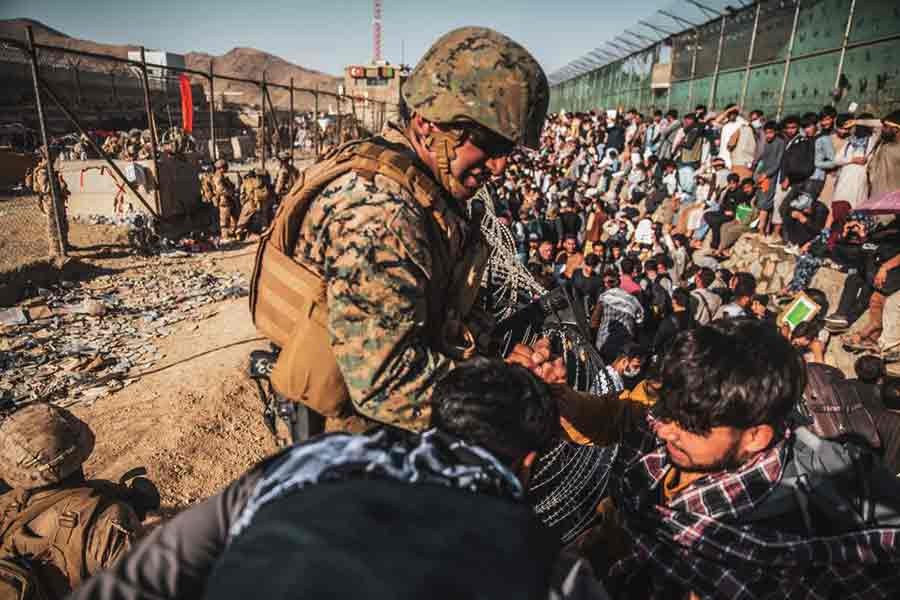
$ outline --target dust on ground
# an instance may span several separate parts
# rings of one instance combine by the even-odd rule
[[[185,321],[174,325],[172,333],[156,342],[162,358],[127,387],[88,404],[77,404],[70,409],[93,428],[96,440],[95,449],[85,466],[88,477],[116,479],[134,467],[146,467],[148,477],[160,488],[164,514],[169,514],[214,494],[260,460],[277,450],[262,420],[262,404],[246,371],[250,350],[268,347],[253,327],[245,297],[213,303],[207,307],[212,316],[200,321]],[[19,301],[27,297],[42,279],[88,280],[98,274],[127,274],[139,269],[154,268],[154,259],[137,256],[127,247],[124,227],[70,223],[71,261],[59,272],[46,264],[46,223],[34,197],[0,197],[0,222],[5,226],[0,242],[0,286],[7,284]],[[251,243],[224,250],[214,250],[176,259],[208,269],[239,271],[249,280],[255,248]]]

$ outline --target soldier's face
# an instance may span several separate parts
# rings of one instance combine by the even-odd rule
[[[463,185],[465,189],[455,195],[457,200],[466,200],[472,197],[492,175],[502,175],[506,168],[508,155],[493,156],[481,148],[475,145],[471,139],[466,138],[464,142],[454,150],[456,155],[450,166],[451,172]]]

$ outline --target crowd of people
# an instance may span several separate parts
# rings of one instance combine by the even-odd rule
[[[260,243],[251,290],[251,312],[262,333],[281,348],[272,368],[255,376],[267,406],[304,434],[215,494],[136,540],[140,507],[157,507],[158,495],[86,480],[82,466],[94,445],[90,428],[66,410],[36,403],[0,420],[0,475],[11,487],[0,503],[0,592],[21,599],[41,585],[75,599],[364,597],[376,599],[451,598],[650,599],[895,598],[900,590],[900,382],[887,371],[897,357],[899,256],[897,212],[871,210],[870,198],[899,188],[900,114],[847,116],[831,110],[775,122],[735,108],[645,117],[633,110],[552,115],[544,122],[550,89],[540,64],[521,45],[491,29],[464,26],[439,38],[412,72],[402,92],[408,110],[380,136],[330,154],[294,184]],[[583,305],[591,351],[570,356],[540,334],[498,354],[483,296],[491,283],[485,233],[462,210],[488,178],[494,211],[510,228],[520,263],[540,286]],[[723,267],[742,235],[798,255],[795,276],[775,297],[759,293],[755,275]],[[829,333],[849,330],[865,311],[868,319],[843,343],[860,352],[851,375],[825,363]],[[226,231],[235,217],[235,189],[219,161],[209,187]],[[826,264],[848,271],[843,294],[832,311],[825,293],[810,287],[815,271]],[[601,363],[599,385],[575,386],[565,359],[585,364],[596,355]],[[245,191],[252,203],[271,207],[267,185],[255,171]]]
[[[779,308],[802,293],[818,298],[818,326],[842,334],[864,313],[868,314],[866,327],[842,340],[851,351],[875,353],[893,363],[899,358],[897,332],[900,280],[900,229],[895,214],[877,215],[865,211],[865,200],[900,189],[900,110],[876,120],[871,114],[837,114],[832,106],[800,117],[788,116],[779,122],[768,120],[760,109],[745,115],[734,105],[717,114],[699,106],[679,118],[678,111],[656,111],[648,117],[634,110],[550,115],[543,132],[540,150],[515,154],[504,174],[492,179],[495,209],[514,232],[518,258],[547,290],[564,285],[580,292],[595,315],[595,342],[605,359],[611,361],[636,342],[649,356],[662,354],[675,332],[725,316],[773,319]],[[754,237],[762,244],[796,256],[796,269],[788,286],[768,294],[757,293],[757,279],[750,273],[732,272],[724,266],[739,238]],[[825,264],[850,274],[842,300],[830,315],[825,297],[810,287],[816,271]],[[826,334],[811,336],[827,342]]]

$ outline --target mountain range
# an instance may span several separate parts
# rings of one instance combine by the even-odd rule
[[[214,61],[215,74],[241,78],[258,79],[264,71],[268,82],[288,84],[292,77],[295,87],[335,92],[342,79],[316,70],[306,68],[255,48],[235,47],[226,53],[218,56],[203,52],[189,52],[184,55],[187,68],[205,72],[209,69],[210,60]],[[23,19],[0,20],[0,37],[25,40],[25,26],[31,26],[37,43],[123,58],[127,58],[129,51],[139,50],[139,45],[122,44],[111,44],[75,38],[35,20]],[[215,83],[216,98],[224,96],[232,103],[252,105],[260,103],[259,85],[217,79]],[[73,55],[60,55],[60,61],[86,69],[101,69],[103,60],[90,58],[79,58]],[[271,88],[270,93],[271,100],[279,108],[289,108],[289,91]],[[312,95],[299,92],[295,94],[295,106],[299,109],[313,106]],[[205,77],[191,75],[192,81],[207,87],[207,81]],[[322,109],[327,108],[328,100],[322,98],[320,102]]]

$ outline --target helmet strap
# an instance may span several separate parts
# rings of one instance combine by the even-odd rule
[[[466,189],[460,180],[453,175],[451,168],[451,163],[456,157],[455,149],[463,144],[463,133],[454,131],[447,132],[436,129],[425,138],[425,146],[436,153],[437,172],[436,174],[440,184],[454,197],[466,195]]]

